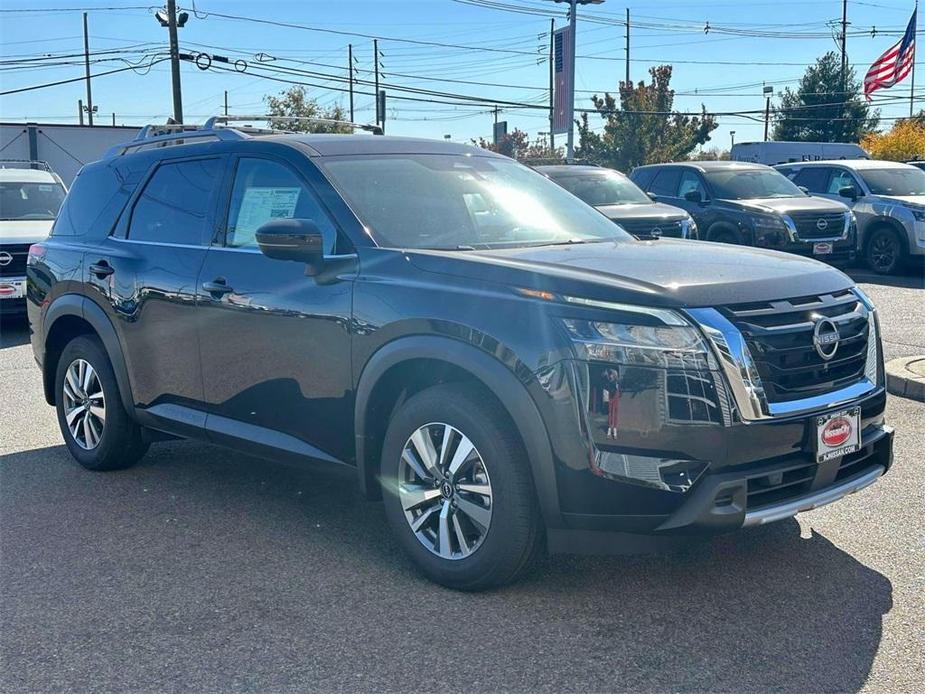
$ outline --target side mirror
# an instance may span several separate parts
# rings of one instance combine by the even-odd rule
[[[699,203],[703,201],[703,197],[701,191],[697,190],[692,190],[684,193],[684,199],[691,202]]]
[[[810,195],[810,192],[808,188],[804,186],[797,186],[804,194],[809,195]]]
[[[853,186],[846,186],[841,188],[840,188],[838,192],[839,196],[853,200],[855,200],[859,197],[857,189]]]
[[[646,192],[647,196],[654,202],[658,202],[658,196],[654,193],[650,192]]]
[[[313,274],[323,261],[323,237],[317,225],[310,219],[277,219],[264,223],[256,232],[256,241],[262,253],[271,259],[288,260],[306,263],[311,271],[307,274]]]

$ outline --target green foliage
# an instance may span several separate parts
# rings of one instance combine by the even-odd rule
[[[529,135],[524,131],[517,128],[503,136],[497,145],[483,138],[472,140],[473,144],[518,160],[527,161],[533,164],[548,163],[560,163],[564,161],[564,150],[560,147],[551,150],[548,142],[545,138],[539,137],[530,142]]]
[[[326,109],[319,106],[316,100],[309,96],[305,87],[298,85],[283,91],[277,96],[264,96],[268,115],[296,118],[315,118],[345,121],[349,119],[343,108],[339,104]],[[282,130],[311,133],[351,133],[352,129],[348,126],[296,120],[273,120],[268,123],[270,128]]]
[[[863,96],[861,86],[853,69],[849,67],[843,80],[839,55],[834,52],[828,52],[807,69],[796,91],[785,89],[778,105],[773,110],[776,120],[773,139],[787,141],[833,142],[859,142],[867,134],[875,130],[879,121],[879,110],[871,110]]]
[[[669,64],[650,68],[651,82],[621,82],[619,89],[619,107],[613,94],[605,93],[603,97],[593,96],[591,101],[604,123],[603,133],[593,131],[587,112],[579,120],[579,144],[576,150],[576,159],[617,169],[626,172],[639,165],[686,159],[689,153],[710,139],[710,134],[718,125],[714,117],[703,111],[699,117],[673,113],[674,92],[670,87],[672,68]]]

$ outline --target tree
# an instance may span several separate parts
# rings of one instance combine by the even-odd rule
[[[650,68],[651,83],[620,82],[618,107],[614,96],[608,93],[601,97],[594,95],[591,102],[604,122],[603,133],[592,130],[587,113],[583,113],[579,122],[579,144],[575,158],[627,172],[638,165],[685,159],[690,152],[710,139],[709,135],[718,125],[715,119],[703,109],[701,115],[693,116],[675,113],[673,109],[674,92],[670,87],[672,68],[669,64]]]
[[[339,104],[326,109],[318,105],[317,101],[309,96],[305,87],[298,85],[283,91],[277,96],[268,96],[264,97],[269,115],[294,118],[314,118],[347,121],[347,116],[343,108]],[[274,120],[268,122],[270,128],[276,129],[300,132],[321,133],[352,133],[352,127],[338,124],[314,123],[309,121],[291,120]]]
[[[526,152],[529,146],[529,137],[527,133],[519,129],[515,129],[503,135],[497,144],[493,142],[480,138],[471,142],[485,149],[513,158],[518,158]]]
[[[698,149],[692,152],[689,156],[689,161],[725,161],[730,160],[730,150],[723,149],[719,147],[714,147],[707,149]]]
[[[834,142],[859,142],[863,136],[875,130],[879,121],[879,111],[871,109],[864,99],[859,82],[853,68],[849,68],[843,77],[839,57],[835,52],[828,52],[817,60],[815,64],[808,67],[795,92],[787,87],[781,97],[779,105],[774,108],[775,123],[773,139],[788,141]]]
[[[925,124],[914,118],[897,121],[892,129],[885,133],[872,133],[864,137],[861,143],[862,147],[867,150],[873,159],[881,159],[895,161],[907,161],[915,159],[925,158]]]

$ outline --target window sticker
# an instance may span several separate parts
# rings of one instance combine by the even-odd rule
[[[38,186],[38,190],[42,192],[51,192],[54,190],[54,186],[50,184],[39,184]]]
[[[235,228],[235,234],[253,234],[261,225],[273,219],[286,219],[294,216],[301,189],[297,187],[252,187],[245,190]]]

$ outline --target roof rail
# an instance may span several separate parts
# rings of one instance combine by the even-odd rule
[[[271,135],[288,133],[293,131],[254,127],[248,125],[232,126],[228,123],[247,121],[275,121],[282,122],[293,121],[344,126],[367,131],[379,135],[383,134],[382,128],[377,125],[352,123],[353,122],[322,118],[261,115],[222,115],[210,117],[203,125],[173,123],[144,125],[133,140],[111,147],[104,156],[108,158],[125,155],[134,150],[152,147],[163,147],[185,143],[192,139],[215,140],[239,140],[258,135]]]
[[[382,135],[383,131],[380,125],[358,123],[342,120],[312,117],[265,115],[221,115],[210,117],[202,127],[207,130],[222,126],[232,122],[251,121],[286,122],[294,121],[327,125],[338,125],[366,131],[378,135]],[[288,132],[281,130],[272,130],[279,133]]]
[[[54,173],[52,169],[46,161],[42,160],[12,159],[0,158],[0,168],[6,169],[9,168],[25,168],[37,170],[43,170],[50,173]]]

